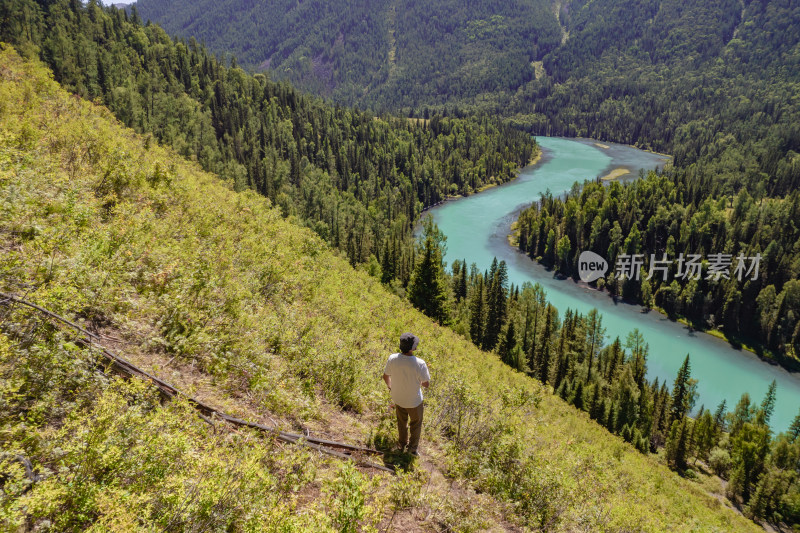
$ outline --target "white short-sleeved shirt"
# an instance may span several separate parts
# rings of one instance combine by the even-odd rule
[[[397,353],[390,355],[383,373],[391,377],[391,399],[397,405],[404,408],[414,408],[422,404],[423,398],[420,384],[430,380],[430,375],[425,361],[415,356],[410,356]]]

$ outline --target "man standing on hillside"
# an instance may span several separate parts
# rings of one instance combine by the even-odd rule
[[[407,447],[407,451],[418,457],[418,447],[421,433],[424,407],[421,387],[429,387],[430,375],[425,361],[414,356],[413,352],[417,348],[420,339],[412,333],[403,333],[400,338],[399,348],[401,353],[397,353],[390,355],[385,367],[383,378],[389,388],[394,405],[398,424],[399,442],[400,451]],[[408,423],[410,419],[410,441],[408,433]]]

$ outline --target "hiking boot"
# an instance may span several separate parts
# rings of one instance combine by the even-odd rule
[[[420,455],[418,451],[416,450],[414,450],[409,452],[410,454],[416,457],[419,457]]]
[[[407,445],[398,444],[395,449],[395,451],[399,453],[403,453],[406,446]]]

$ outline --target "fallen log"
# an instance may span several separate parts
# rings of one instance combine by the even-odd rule
[[[139,368],[121,356],[112,352],[100,343],[101,337],[87,330],[81,326],[43,307],[14,295],[0,292],[0,304],[7,306],[14,303],[26,306],[56,321],[69,326],[85,337],[77,340],[90,348],[96,348],[104,359],[110,364],[112,370],[126,377],[137,377],[149,381],[167,398],[184,397],[200,414],[201,418],[210,423],[215,417],[232,425],[251,428],[274,435],[279,441],[295,444],[300,444],[338,458],[352,460],[361,466],[394,473],[392,468],[367,461],[360,461],[348,454],[328,449],[333,448],[368,454],[383,455],[381,451],[366,447],[285,432],[273,427],[236,418],[209,405],[181,391],[167,382]]]

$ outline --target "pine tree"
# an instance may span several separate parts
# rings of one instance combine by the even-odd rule
[[[508,281],[507,268],[505,261],[498,262],[495,257],[491,266],[486,283],[487,285],[487,313],[486,326],[482,346],[486,350],[492,350],[497,344],[506,315],[507,307],[507,285]]]
[[[685,470],[687,466],[687,419],[685,416],[680,419],[676,419],[672,423],[668,437],[665,446],[665,456],[670,466],[679,471]]]
[[[548,266],[552,266],[555,264],[556,254],[556,238],[554,230],[550,229],[548,233],[547,238],[546,245],[544,253],[544,260]]]
[[[750,397],[748,393],[743,393],[733,412],[728,415],[729,423],[729,432],[732,438],[736,436],[741,429],[747,424],[753,422],[754,418],[754,410],[751,406]]]
[[[609,405],[605,419],[604,424],[608,431],[613,433],[615,432],[617,417],[617,409],[616,404],[612,401]]]
[[[542,383],[547,383],[549,377],[551,354],[551,342],[553,323],[552,317],[555,312],[554,308],[548,304],[545,313],[546,313],[544,329],[542,335],[539,346],[538,354],[536,362],[537,367],[536,370],[538,378]]]
[[[640,430],[643,436],[649,437],[651,433],[653,425],[654,398],[651,391],[650,387],[645,384],[644,388],[639,389],[638,402],[637,408],[638,412],[637,426]]]
[[[658,428],[661,433],[664,434],[669,430],[669,410],[671,399],[666,383],[662,383],[659,391],[658,392],[660,407],[662,412],[661,423]]]
[[[463,300],[467,295],[467,269],[465,260],[461,260],[461,271],[460,275],[456,289],[456,296],[458,300]]]
[[[724,398],[718,406],[714,414],[714,422],[718,433],[724,431],[726,426],[725,425],[726,401]]]
[[[521,346],[522,351],[526,352],[528,349],[529,336],[531,327],[531,306],[529,302],[525,302],[525,314],[523,324],[523,328]]]
[[[606,379],[608,382],[612,382],[616,379],[618,365],[621,364],[623,356],[619,337],[617,337],[610,347],[609,361],[608,368],[606,375]]]
[[[595,354],[602,346],[605,330],[602,326],[602,316],[598,313],[596,309],[591,309],[587,316],[587,341],[588,345],[587,350],[588,364],[587,379],[591,380],[593,368],[593,363]]]
[[[673,386],[671,407],[670,412],[670,421],[679,420],[690,411],[694,403],[696,395],[695,389],[696,387],[696,381],[691,379],[689,355],[687,355],[679,371]]]
[[[769,387],[757,416],[757,422],[764,425],[768,426],[773,413],[776,399],[776,387],[777,385],[775,380],[773,380]]]
[[[590,403],[589,409],[590,417],[595,420],[600,421],[604,414],[604,404],[600,398],[600,384],[595,384],[592,396]]]
[[[459,277],[461,270],[461,265],[459,260],[454,260],[451,266],[452,270],[451,277],[452,289],[452,293],[458,302],[458,283]]]
[[[616,429],[620,430],[624,425],[628,424],[634,426],[637,420],[637,414],[638,398],[636,397],[635,386],[629,368],[626,368],[624,374],[620,377],[617,396],[618,398],[618,418],[616,422]]]
[[[569,380],[564,380],[559,388],[558,387],[557,394],[562,400],[567,401],[569,397],[571,392],[571,388]]]
[[[596,412],[597,418],[595,419],[598,424],[605,427],[607,414],[607,402],[605,398],[602,398],[599,403],[598,407],[596,408]]]
[[[800,412],[798,412],[791,425],[788,433],[792,441],[796,441],[800,435]]]
[[[384,248],[381,260],[381,270],[382,274],[381,281],[384,283],[389,283],[395,276],[395,265],[392,259],[392,255],[391,253],[389,239],[384,239]]]
[[[641,453],[646,455],[650,450],[649,440],[646,435],[642,433],[637,427],[634,432],[634,439],[633,443],[637,450]]]
[[[716,444],[716,429],[713,416],[710,411],[701,409],[700,413],[695,424],[695,432],[696,458],[706,461],[711,450]]]
[[[448,316],[447,302],[448,290],[444,275],[444,269],[442,260],[446,238],[436,226],[433,221],[432,217],[428,216],[423,221],[423,232],[418,243],[420,257],[417,263],[408,288],[409,299],[413,305],[430,317],[442,323],[446,323]]]
[[[470,337],[473,343],[477,346],[482,346],[483,340],[485,319],[484,290],[484,279],[482,275],[478,274],[477,278],[477,282],[472,292],[472,300],[470,304]]]
[[[565,235],[557,242],[557,251],[558,261],[557,270],[565,272],[568,272],[569,268],[568,258],[572,248],[569,236]]]
[[[579,381],[575,389],[574,395],[572,400],[572,404],[579,409],[583,409],[584,405],[584,389],[583,382]]]
[[[746,422],[741,427],[735,434],[731,434],[730,441],[732,468],[730,479],[729,490],[742,498],[745,503],[749,501],[752,491],[765,468],[766,461],[770,446],[770,434],[768,426]]]
[[[514,321],[510,320],[506,329],[506,333],[498,348],[498,354],[504,363],[512,367],[516,366],[512,358],[513,352],[516,345],[516,337]]]
[[[634,379],[637,385],[640,389],[644,388],[645,377],[646,373],[646,363],[649,346],[644,342],[644,337],[636,327],[633,331],[628,334],[625,345],[631,352],[631,360]]]
[[[641,300],[644,308],[649,309],[652,307],[653,301],[652,287],[650,281],[646,279],[641,281]]]
[[[557,388],[565,377],[568,371],[568,367],[571,361],[571,354],[567,348],[568,325],[570,322],[569,315],[570,311],[568,309],[565,317],[565,321],[560,331],[558,352],[557,354],[556,367],[553,386]]]

